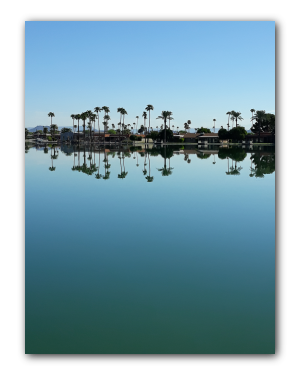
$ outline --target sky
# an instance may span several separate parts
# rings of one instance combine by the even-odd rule
[[[186,120],[192,120],[191,128],[213,127],[213,119],[216,119],[216,128],[227,125],[228,119],[227,112],[232,110],[239,111],[245,120],[238,122],[248,130],[251,125],[251,109],[264,110],[269,113],[275,113],[275,22],[271,21],[141,21],[105,21],[93,22],[31,21],[25,23],[25,127],[30,128],[39,125],[50,125],[50,119],[47,115],[50,111],[55,113],[54,123],[61,127],[72,127],[71,115],[104,106],[110,107],[110,118],[109,125],[118,123],[120,118],[116,108],[123,107],[129,112],[125,119],[125,124],[132,124],[138,115],[141,125],[143,112],[148,104],[152,104],[154,109],[151,113],[151,124],[153,128],[162,124],[162,120],[156,120],[163,110],[172,111],[174,120],[170,124],[182,129]]]

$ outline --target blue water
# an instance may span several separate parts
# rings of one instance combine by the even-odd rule
[[[103,150],[64,146],[47,149],[28,148],[25,155],[26,184],[26,353],[183,353],[275,353],[275,148],[220,150],[216,148],[212,150],[181,146],[154,151],[141,149]],[[86,158],[86,167],[81,168]]]

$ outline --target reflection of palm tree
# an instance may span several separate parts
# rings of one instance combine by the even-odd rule
[[[173,173],[172,172],[171,170],[175,168],[170,168],[170,164],[168,169],[166,166],[166,145],[164,148],[164,167],[160,169],[157,170],[162,172],[162,176],[169,176]]]
[[[144,178],[148,181],[146,182],[153,182],[154,178],[154,177],[151,176],[150,160],[150,156],[149,158],[149,175],[146,177]]]

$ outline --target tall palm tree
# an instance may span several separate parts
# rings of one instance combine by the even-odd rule
[[[80,118],[83,122],[83,127],[84,137],[84,141],[86,137],[85,128],[86,124],[85,126],[85,121],[87,120],[88,116],[85,111],[84,113],[83,111],[83,113],[81,113]]]
[[[251,118],[252,117],[253,117],[254,112],[255,114],[255,109],[250,109],[250,111],[252,114]],[[253,119],[251,120],[252,122],[252,128],[253,126]]]
[[[187,121],[188,127],[188,129],[190,129],[191,121],[189,120]]]
[[[213,119],[214,124],[213,129],[214,127],[214,133],[215,131],[215,123],[216,119]]]
[[[266,117],[266,113],[265,110],[257,110],[259,111],[255,111],[257,112],[252,116],[251,121],[256,120],[259,124],[259,142],[260,140],[261,125],[263,121],[263,119],[264,121]]]
[[[234,119],[235,119],[236,123],[236,127],[238,126],[237,121],[238,120],[242,121],[243,119],[241,116],[241,112],[232,111],[231,114]]]
[[[168,118],[170,114],[170,111],[162,111],[161,115],[156,118],[159,119],[163,119],[164,123],[164,143],[166,143],[166,123]],[[150,122],[150,117],[149,120]]]
[[[137,122],[137,127],[138,129],[138,124],[139,116],[136,116]]]
[[[186,130],[186,132],[189,128],[189,125],[186,123],[184,123],[184,127]]]
[[[90,110],[88,110],[85,112],[89,120],[88,127],[90,131],[90,140],[91,138],[92,124],[92,120],[93,112]]]
[[[144,119],[144,127],[146,127],[146,126],[147,112],[144,111],[142,116]]]
[[[81,119],[81,115],[80,114],[76,114],[75,117],[76,120],[78,120],[78,144],[79,142],[79,120]]]
[[[95,107],[94,110],[95,113],[97,113],[98,122],[98,126],[99,136],[100,138],[100,132],[99,117],[100,117],[99,114],[102,110],[102,108],[100,107]]]
[[[155,109],[154,108],[152,105],[148,104],[146,108],[144,109],[149,112],[149,128],[150,126],[150,111]]]
[[[48,115],[49,118],[50,116],[51,120],[51,126],[52,124],[52,117],[55,117],[55,114],[53,112],[49,112]]]
[[[229,111],[225,114],[228,115],[228,122],[227,127],[228,125],[228,132],[229,130],[229,119],[232,111]]]
[[[93,124],[94,124],[93,139],[94,141],[95,129],[95,123],[96,117],[97,117],[95,113],[92,112],[89,117],[91,124],[91,131],[93,130]],[[91,132],[90,134],[91,137]]]
[[[179,135],[179,127],[177,125],[177,131]]]
[[[170,121],[174,119],[175,118],[170,117],[174,114],[171,112],[169,112],[168,121],[169,119],[169,129],[171,129]]]
[[[125,108],[120,107],[118,109],[117,107],[117,112],[120,113],[120,124],[119,122],[120,126],[122,122],[122,113],[124,109]]]
[[[104,128],[104,143],[105,141],[105,137],[106,127],[108,123],[108,119],[110,119],[110,116],[109,118],[108,114],[110,111],[109,107],[105,106],[103,106],[102,109],[103,110],[105,114],[104,115],[104,123],[103,121]],[[105,126],[104,124],[105,122],[106,124]]]
[[[122,130],[122,134],[123,136],[123,132],[125,125],[125,115],[127,115],[128,114],[126,110],[123,108],[122,107],[121,113],[123,117]]]
[[[72,118],[73,122],[73,133],[74,131],[74,123],[75,115],[73,114],[72,113],[70,117]]]

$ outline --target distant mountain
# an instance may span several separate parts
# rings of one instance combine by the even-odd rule
[[[28,128],[28,131],[31,132],[35,132],[39,130],[43,131],[44,127],[44,126],[40,125],[37,126],[33,128]],[[46,126],[45,127],[49,128],[47,129],[50,130],[50,126]]]
[[[50,132],[50,126],[46,126],[38,125],[38,126],[31,128],[27,128],[29,132],[35,132],[40,130],[43,131],[44,127],[47,127]],[[83,127],[81,126],[80,125],[79,130],[79,131],[83,131]],[[58,127],[59,132],[63,127]],[[67,127],[72,129],[72,126]],[[103,133],[103,130],[100,130],[101,133]],[[76,133],[78,130],[77,128],[75,131]],[[98,132],[97,128],[96,130],[96,134]],[[86,129],[87,131],[87,126]]]

